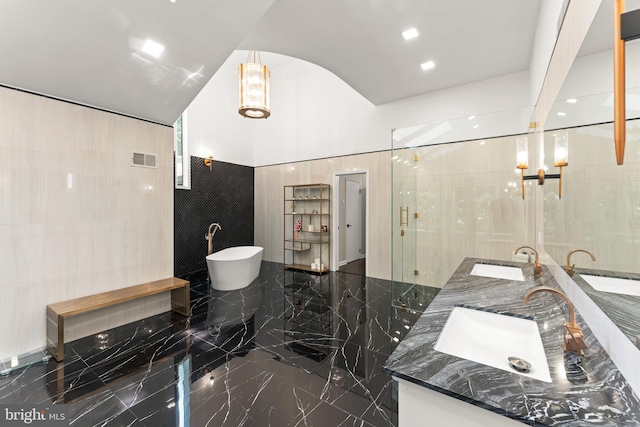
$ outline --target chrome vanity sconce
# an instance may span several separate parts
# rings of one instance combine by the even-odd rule
[[[528,304],[531,297],[537,293],[542,292],[549,292],[557,295],[561,297],[566,301],[569,308],[569,321],[564,324],[566,331],[564,338],[563,349],[567,352],[583,355],[583,350],[587,348],[583,338],[583,333],[581,328],[576,324],[575,317],[575,310],[573,305],[566,295],[556,289],[546,286],[540,286],[531,289],[525,294],[524,304]]]
[[[540,276],[542,273],[542,267],[539,261],[539,257],[538,253],[533,247],[527,246],[521,246],[514,251],[514,255],[515,255],[522,249],[531,249],[535,253],[534,270],[534,276]]]
[[[212,171],[212,164],[213,156],[211,155],[203,161],[205,167],[209,167],[210,171]]]
[[[574,273],[574,269],[575,265],[570,263],[570,258],[572,254],[578,252],[582,252],[586,253],[591,256],[592,259],[595,263],[596,259],[595,256],[590,252],[586,250],[579,249],[575,249],[575,250],[570,251],[567,256],[567,262],[564,268],[567,273],[570,277],[573,277]]]
[[[522,197],[524,201],[525,191],[524,181],[538,179],[538,185],[544,185],[545,179],[559,179],[559,198],[562,198],[562,168],[568,165],[568,136],[567,132],[559,132],[554,134],[555,149],[554,150],[554,166],[560,168],[560,174],[545,174],[544,169],[539,169],[537,175],[525,175],[524,171],[528,168],[528,137],[520,137],[516,138],[517,168],[521,170],[522,174]]]

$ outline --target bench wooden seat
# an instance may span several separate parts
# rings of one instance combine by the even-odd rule
[[[64,319],[73,316],[120,303],[165,292],[171,291],[171,310],[186,316],[190,316],[190,282],[185,280],[174,277],[110,291],[47,305],[47,349],[59,363],[64,359]]]

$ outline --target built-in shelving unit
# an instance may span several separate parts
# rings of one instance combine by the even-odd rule
[[[325,184],[284,185],[284,268],[300,270],[321,274],[330,271],[330,236],[329,232],[330,226],[330,185]]]

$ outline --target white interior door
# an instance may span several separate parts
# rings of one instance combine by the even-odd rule
[[[360,258],[362,251],[362,205],[361,184],[357,181],[351,181],[347,179],[346,184],[346,263],[350,262]]]

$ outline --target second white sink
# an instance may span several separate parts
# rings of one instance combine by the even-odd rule
[[[496,265],[475,263],[470,275],[517,281],[524,281],[524,277],[521,268],[517,267],[500,266]]]
[[[539,332],[537,324],[534,320],[465,307],[455,307],[451,312],[439,336],[434,348],[435,350],[503,370],[547,382],[551,382],[547,359]],[[528,372],[522,372],[512,367],[509,362],[509,357],[515,357],[526,361],[532,366]]]
[[[581,277],[595,289],[602,292],[606,292],[620,294],[635,296],[640,296],[640,281],[636,280],[588,275],[584,274],[580,274]]]

